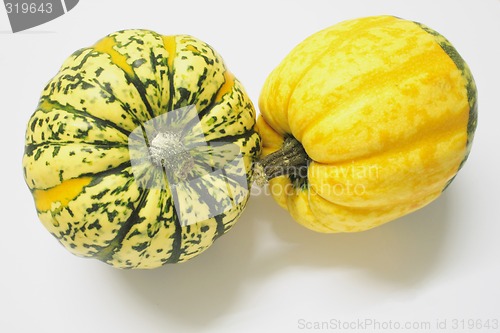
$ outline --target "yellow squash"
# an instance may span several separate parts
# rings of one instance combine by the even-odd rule
[[[302,225],[319,232],[351,232],[369,229],[421,208],[438,197],[454,177],[468,156],[477,120],[476,87],[469,68],[451,44],[438,33],[421,24],[390,16],[376,16],[346,21],[312,35],[293,49],[266,80],[259,101],[261,116],[257,122],[264,146],[261,164],[274,198],[283,207]]]

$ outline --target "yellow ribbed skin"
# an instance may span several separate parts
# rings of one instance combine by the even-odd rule
[[[285,137],[292,136],[301,142],[310,159],[306,183],[298,186],[286,175],[270,180],[270,188],[276,201],[290,213],[296,221],[311,229],[322,232],[351,232],[369,229],[416,210],[435,200],[453,178],[467,157],[476,125],[477,113],[475,84],[468,67],[448,41],[436,32],[420,24],[390,16],[377,16],[346,21],[312,35],[292,50],[266,80],[259,101],[261,116],[256,122],[263,141],[263,156],[280,149]]]
[[[23,166],[26,183],[32,192],[39,218],[45,227],[74,255],[99,259],[118,268],[154,268],[165,264],[185,261],[201,253],[232,227],[244,208],[249,196],[248,188],[252,175],[252,164],[260,153],[260,138],[255,129],[255,110],[242,85],[227,69],[221,57],[206,43],[187,35],[164,36],[148,30],[125,30],[110,34],[91,46],[77,51],[69,57],[44,89],[37,109],[30,119],[27,128]],[[149,121],[171,111],[195,105],[200,126],[184,127],[183,138],[190,138],[190,145],[228,143],[238,148],[243,163],[236,165],[229,163],[224,167],[225,178],[209,174],[204,177],[196,177],[210,165],[210,153],[194,155],[195,164],[188,175],[192,181],[186,185],[176,187],[177,198],[184,206],[186,219],[197,223],[183,223],[176,211],[171,187],[154,185],[165,181],[165,171],[146,158],[133,168],[130,158],[137,148],[129,143],[131,133]],[[195,136],[193,127],[202,128],[202,136]],[[211,213],[214,208],[225,208],[222,214]],[[145,187],[136,180],[138,174],[144,181]],[[160,132],[169,128],[156,128]]]

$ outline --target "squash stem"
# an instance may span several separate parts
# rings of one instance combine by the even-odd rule
[[[300,142],[290,135],[289,137],[285,138],[283,145],[280,149],[266,156],[256,163],[255,174],[256,183],[262,186],[270,180],[279,176],[286,175],[293,179],[307,179],[307,170],[310,159]]]
[[[194,166],[194,162],[193,158],[182,142],[182,137],[180,132],[166,131],[168,132],[161,132],[156,135],[150,143],[149,150],[151,160],[153,164],[164,169],[171,175],[183,180],[187,177],[188,174]]]

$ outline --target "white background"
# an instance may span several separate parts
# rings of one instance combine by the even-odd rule
[[[453,329],[454,320],[500,320],[500,246],[499,189],[500,5],[499,0],[333,1],[168,1],[82,0],[71,12],[53,21],[25,32],[11,34],[5,9],[0,7],[0,109],[2,116],[0,139],[2,177],[0,245],[1,264],[0,285],[0,332],[148,332],[276,332],[335,331],[369,332],[374,327],[341,329],[308,330],[303,327],[317,321],[375,320],[381,326],[398,323],[430,323],[434,332],[438,319],[443,332],[494,332],[487,329]],[[221,53],[232,72],[242,81],[255,105],[264,79],[293,46],[312,33],[346,19],[377,14],[390,14],[425,23],[449,38],[469,64],[475,76],[479,92],[479,124],[470,158],[453,184],[437,201],[415,213],[370,231],[356,234],[316,234],[298,225],[268,196],[253,196],[245,213],[231,232],[220,239],[205,253],[189,262],[149,271],[120,271],[97,261],[78,258],[66,252],[38,221],[31,195],[23,181],[21,164],[25,127],[44,85],[57,71],[63,60],[76,49],[90,45],[112,31],[128,28],[148,28],[164,34],[188,33],[206,41]]]

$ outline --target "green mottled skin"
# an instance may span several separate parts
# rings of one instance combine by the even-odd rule
[[[208,177],[182,189],[178,195],[196,212],[211,209],[200,199],[203,191],[207,191],[215,203],[229,208],[222,214],[187,226],[178,219],[169,188],[139,186],[135,180],[129,156],[128,135],[137,127],[155,117],[184,106],[195,105],[198,111],[206,142],[230,142],[238,146],[245,162],[244,168],[228,165],[226,169],[229,180],[244,174],[250,184],[252,163],[260,152],[260,138],[254,130],[255,110],[240,83],[229,75],[221,57],[208,45],[190,36],[183,35],[165,37],[148,30],[127,30],[111,34],[92,47],[81,49],[67,59],[57,74],[45,87],[38,107],[28,123],[23,164],[26,183],[34,194],[39,218],[47,229],[70,251],[79,256],[96,258],[116,267],[125,268],[154,268],[167,263],[182,262],[199,254],[208,248],[215,239],[229,230],[241,213],[248,199],[248,189],[237,183],[231,184],[231,198],[223,195],[228,184]],[[77,195],[64,201],[65,186],[69,180],[89,178],[90,182],[85,184]],[[146,162],[141,168],[152,184],[164,175],[161,170]],[[60,193],[50,202],[39,197],[47,197],[47,193]],[[238,198],[237,205],[231,205],[231,200]]]

